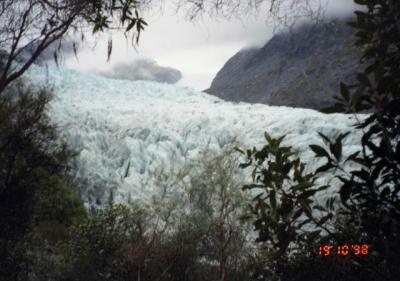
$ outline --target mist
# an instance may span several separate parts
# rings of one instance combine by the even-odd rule
[[[274,32],[279,32],[267,17],[265,13],[251,14],[239,19],[225,20],[219,20],[206,16],[195,22],[191,22],[184,19],[184,14],[176,12],[171,5],[166,5],[163,11],[155,10],[144,15],[148,24],[140,39],[139,45],[134,49],[121,33],[112,34],[113,44],[113,51],[110,61],[107,62],[107,36],[98,41],[95,49],[88,48],[80,50],[78,60],[72,56],[66,59],[66,66],[88,72],[110,72],[116,65],[137,60],[150,59],[161,65],[174,68],[182,72],[182,78],[177,84],[191,87],[197,90],[203,90],[209,87],[212,80],[228,59],[243,48],[256,47],[261,47],[273,36]],[[345,0],[325,1],[321,5],[325,10],[323,17],[327,19],[350,16],[356,8],[352,1]]]

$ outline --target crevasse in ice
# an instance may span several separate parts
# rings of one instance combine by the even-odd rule
[[[225,102],[213,96],[184,87],[152,82],[115,80],[67,69],[52,67],[45,68],[33,66],[25,76],[38,86],[47,83],[53,88],[56,96],[51,105],[50,116],[57,123],[61,133],[71,147],[80,152],[71,175],[87,204],[92,206],[105,204],[112,192],[114,200],[122,202],[133,199],[148,200],[155,191],[153,178],[161,169],[181,166],[184,162],[197,157],[203,151],[207,149],[218,150],[235,140],[246,148],[254,146],[261,147],[264,143],[264,131],[268,131],[272,136],[286,135],[285,144],[293,146],[303,160],[309,164],[309,169],[313,169],[318,163],[307,146],[312,143],[322,144],[316,132],[322,132],[330,136],[334,136],[341,132],[349,131],[355,120],[354,116],[339,114],[326,115],[312,110]],[[359,133],[354,132],[346,139],[343,151],[347,155],[359,148]]]

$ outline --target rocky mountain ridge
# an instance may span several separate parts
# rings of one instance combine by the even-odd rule
[[[337,20],[317,25],[306,24],[298,27],[291,32],[277,34],[261,48],[254,48],[241,50],[229,60],[217,74],[210,87],[206,92],[228,101],[256,103],[261,103],[270,105],[298,107],[318,109],[331,105],[333,101],[332,97],[338,93],[340,80],[349,84],[354,80],[355,74],[361,67],[359,62],[360,50],[354,46],[354,31],[345,23],[349,20]]]

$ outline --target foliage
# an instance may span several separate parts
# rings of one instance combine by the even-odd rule
[[[64,175],[68,167],[68,162],[73,154],[59,139],[55,127],[49,120],[46,114],[47,105],[51,98],[50,90],[42,89],[37,91],[32,90],[21,82],[6,89],[0,97],[0,222],[2,226],[0,230],[0,258],[4,263],[0,268],[0,277],[9,280],[15,280],[23,271],[24,264],[33,262],[29,253],[29,246],[40,243],[31,237],[35,236],[52,243],[61,238],[68,227],[85,215],[82,203],[68,187]]]
[[[316,22],[321,20],[325,9],[317,0],[305,0],[301,1],[295,0],[252,0],[248,1],[234,0],[227,1],[215,0],[180,0],[176,2],[178,10],[183,10],[187,19],[192,20],[196,20],[206,15],[213,18],[232,19],[242,18],[251,15],[256,15],[261,12],[265,15],[268,15],[268,20],[272,20],[276,27],[282,26],[287,27],[292,27],[305,18]],[[149,0],[148,2],[157,2]]]
[[[347,258],[349,270],[348,280],[359,280],[363,278],[370,280],[396,280],[399,273],[398,265],[400,254],[400,144],[400,105],[399,90],[400,64],[399,35],[400,2],[388,0],[355,0],[357,4],[365,6],[365,11],[356,11],[357,19],[349,24],[358,30],[356,44],[364,48],[363,60],[367,64],[365,70],[357,75],[357,84],[349,86],[341,83],[341,96],[334,108],[329,108],[327,112],[338,111],[353,113],[367,109],[371,114],[359,120],[355,127],[363,132],[361,142],[362,150],[344,158],[342,151],[342,143],[348,134],[342,134],[333,140],[324,135],[320,134],[326,146],[310,145],[317,158],[326,159],[325,164],[308,175],[311,185],[321,172],[332,172],[333,177],[339,181],[340,210],[333,216],[328,213],[327,220],[334,224],[334,228],[329,230],[320,223],[316,224],[317,229],[327,231],[328,235],[325,239],[335,244],[355,242],[369,244],[373,253],[367,258],[361,259],[356,256]],[[296,165],[288,160],[290,150],[278,146],[281,139],[272,139],[267,135],[268,144],[261,150],[248,151],[249,162],[242,165],[244,167],[254,164],[253,177],[255,183],[244,188],[261,188],[265,190],[256,200],[254,212],[261,241],[273,242],[278,232],[276,221],[271,219],[274,210],[279,210],[286,199],[286,190],[276,197],[276,187],[282,186],[282,179],[289,179],[296,174]],[[281,275],[282,280],[294,280],[295,275],[305,277],[300,273],[306,273],[306,269],[325,265],[304,253],[296,260],[291,258],[280,265],[289,267],[285,272],[294,272],[293,276]],[[309,217],[327,209],[309,208]],[[338,270],[333,270],[335,278],[344,279],[337,274],[346,270],[345,265]],[[291,235],[289,241],[301,239],[302,231]],[[292,200],[296,203],[303,195],[293,194]],[[275,264],[271,271],[279,276],[279,267]],[[355,164],[355,168],[350,170],[344,166],[349,162]],[[303,222],[300,215],[294,219],[297,224]],[[321,272],[316,280],[327,279]],[[288,225],[284,233],[293,233]],[[270,160],[265,167],[259,166],[266,160]],[[292,248],[285,247],[286,252],[293,253]],[[352,230],[351,236],[346,230],[349,226]],[[294,169],[293,174],[289,173],[289,167]],[[272,245],[279,245],[279,238]],[[311,196],[310,204],[316,204]],[[334,196],[328,202],[334,204]],[[311,194],[318,192],[314,189]],[[275,158],[270,158],[271,153]]]
[[[40,237],[54,244],[61,240],[65,239],[69,227],[77,224],[85,219],[87,214],[85,209],[81,200],[71,189],[62,177],[49,174],[48,171],[41,170],[37,172],[37,176],[38,180],[37,185],[37,190],[33,199],[34,203],[33,216],[33,232]]]
[[[124,269],[125,261],[128,249],[130,245],[141,242],[145,237],[145,232],[144,223],[146,223],[146,212],[139,208],[133,209],[119,205],[110,205],[105,209],[91,216],[86,220],[71,229],[69,236],[63,247],[67,262],[67,267],[64,275],[63,280],[108,280],[112,277],[115,280],[123,280],[126,271]]]
[[[209,262],[218,264],[218,274],[215,278],[222,280],[238,280],[235,278],[240,278],[238,272],[242,270],[244,265],[246,256],[250,251],[248,242],[246,236],[249,230],[249,226],[240,218],[245,214],[244,209],[246,197],[240,189],[242,182],[237,176],[238,170],[236,164],[237,160],[231,147],[226,147],[221,154],[216,155],[211,153],[205,153],[203,158],[199,161],[200,163],[199,173],[191,178],[191,188],[189,189],[190,203],[192,214],[195,218],[200,219],[205,227],[201,241],[200,249],[203,257]]]
[[[31,222],[31,213],[34,207],[33,198],[36,192],[45,181],[41,177],[41,173],[46,172],[54,175],[53,181],[67,170],[67,160],[72,156],[72,152],[67,149],[65,145],[60,142],[57,136],[56,129],[50,122],[45,112],[46,108],[51,96],[49,92],[43,89],[36,93],[22,84],[18,84],[8,90],[1,96],[0,103],[0,180],[1,218],[5,226],[1,231],[1,236],[13,239],[24,235],[26,229]],[[59,178],[58,185],[62,184]]]
[[[146,23],[139,15],[139,5],[137,0],[86,0],[82,1],[70,0],[54,0],[50,1],[36,0],[25,0],[21,1],[3,0],[0,4],[0,13],[2,20],[0,26],[0,49],[6,53],[1,59],[2,69],[0,76],[0,93],[13,81],[18,78],[31,66],[44,50],[48,48],[51,44],[58,45],[54,54],[54,58],[58,64],[59,52],[62,48],[62,40],[73,34],[73,47],[75,55],[80,42],[75,39],[78,32],[83,43],[85,35],[89,28],[95,34],[109,30],[123,29],[126,35],[131,34],[133,41],[136,37],[136,44]],[[112,42],[110,38],[108,46],[107,55],[109,59],[112,51]],[[27,58],[23,57],[28,54]]]
[[[349,112],[359,109],[366,109],[372,111],[369,117],[358,122],[356,128],[363,131],[361,151],[347,158],[346,161],[353,162],[359,166],[356,170],[349,172],[344,171],[338,177],[342,183],[340,194],[345,210],[344,214],[359,223],[358,232],[361,238],[366,239],[373,247],[380,260],[372,267],[388,280],[394,280],[399,273],[397,265],[399,261],[400,229],[400,113],[400,31],[399,27],[400,13],[400,5],[399,1],[383,0],[358,0],[354,2],[366,7],[366,11],[356,11],[357,19],[349,24],[358,30],[356,44],[364,48],[363,59],[367,64],[365,70],[357,75],[357,84],[349,86],[342,84],[341,94],[336,109]],[[384,269],[378,268],[383,265]]]
[[[156,212],[163,221],[168,221],[167,232],[172,235],[167,237],[169,246],[175,244],[185,255],[190,262],[187,269],[190,273],[189,280],[202,279],[207,275],[208,280],[240,280],[247,272],[243,269],[248,266],[248,260],[255,250],[251,248],[247,235],[250,231],[250,225],[241,219],[245,212],[246,197],[240,189],[242,182],[239,175],[239,170],[236,164],[237,158],[232,148],[227,146],[221,153],[216,154],[212,151],[204,151],[197,161],[187,163],[180,169],[171,168],[166,171],[159,171],[156,184],[161,189],[153,204],[157,205]],[[180,272],[173,275],[178,276]]]
[[[321,232],[322,229],[329,233],[330,231],[324,224],[333,216],[332,212],[318,204],[313,197],[318,192],[325,190],[328,186],[316,187],[315,182],[317,178],[315,174],[305,170],[305,164],[296,157],[292,149],[281,145],[284,137],[276,139],[265,133],[267,144],[260,150],[255,149],[244,151],[237,149],[243,154],[247,154],[247,162],[240,165],[242,168],[253,167],[252,174],[253,184],[244,185],[243,189],[254,191],[253,202],[250,206],[252,215],[255,219],[254,223],[255,229],[258,233],[257,241],[266,243],[270,250],[278,256],[283,256],[288,250],[295,251],[294,247],[300,247],[305,244],[311,245]],[[325,215],[318,217],[313,213],[317,210]],[[315,230],[315,226],[321,228],[320,230]]]

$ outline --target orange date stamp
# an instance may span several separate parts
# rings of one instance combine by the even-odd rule
[[[365,256],[369,254],[370,248],[369,250],[369,245],[363,244],[345,244],[343,245],[334,246],[332,245],[323,245],[319,247],[318,246],[317,252],[318,256],[331,256],[335,255],[342,256],[356,255],[357,256]]]

